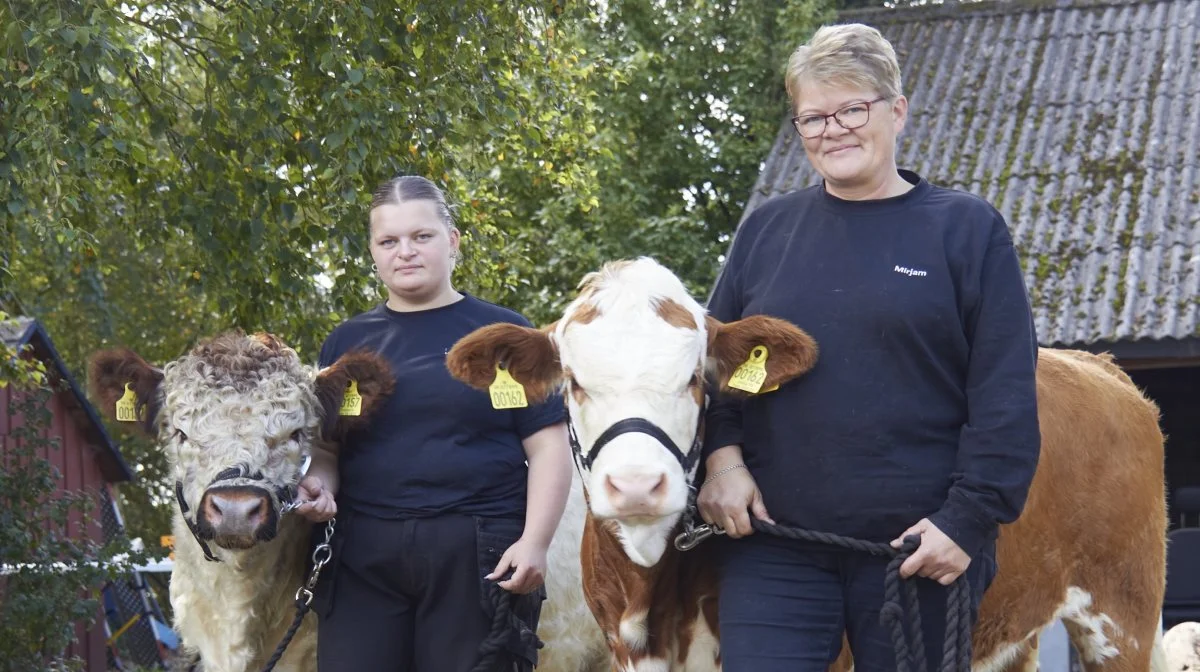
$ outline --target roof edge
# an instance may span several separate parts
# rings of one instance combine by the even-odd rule
[[[107,430],[95,408],[87,398],[67,367],[39,319],[33,318],[16,342],[15,347],[19,350],[36,339],[43,348],[59,376],[63,379],[92,424],[94,429],[99,437],[101,446],[111,459],[116,469],[117,474],[106,474],[112,482],[121,481],[126,482],[134,480],[134,474]]]
[[[972,18],[982,16],[1013,15],[1075,9],[1094,9],[1140,5],[1167,4],[1174,0],[991,0],[969,1],[949,0],[941,4],[897,7],[893,8],[883,7],[858,8],[841,11],[837,15],[837,22],[860,22],[870,24],[895,24],[929,20],[933,18]]]

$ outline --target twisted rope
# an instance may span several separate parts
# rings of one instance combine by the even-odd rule
[[[504,590],[492,582],[485,582],[487,597],[493,608],[491,628],[489,634],[480,644],[480,658],[476,665],[472,668],[472,672],[491,672],[504,668],[500,665],[507,662],[505,649],[509,633],[516,629],[524,639],[531,636],[540,650],[544,645],[535,633],[521,629],[520,624],[512,609],[513,603],[519,596]]]
[[[820,543],[854,551],[891,558],[885,574],[884,601],[881,611],[881,622],[890,632],[896,659],[896,672],[925,672],[929,670],[922,631],[917,584],[911,579],[903,579],[899,572],[900,567],[919,547],[921,538],[915,534],[905,537],[899,550],[889,544],[866,541],[829,533],[777,525],[751,517],[751,524],[757,531],[786,538]],[[970,590],[965,580],[961,575],[949,588],[947,595],[946,626],[940,672],[970,672],[971,657]],[[908,633],[904,632],[907,621]]]
[[[272,656],[267,662],[264,667],[262,672],[271,672],[283,654],[300,627],[304,617],[309,609],[309,601],[298,597],[296,601],[297,611],[292,623],[282,640],[275,650]]]

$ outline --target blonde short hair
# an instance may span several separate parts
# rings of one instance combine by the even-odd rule
[[[901,75],[896,55],[892,46],[876,28],[855,23],[824,26],[817,31],[808,42],[795,50],[788,61],[785,77],[785,86],[792,103],[796,105],[802,82],[807,81],[825,84],[839,84],[874,90],[891,100],[901,95]]]

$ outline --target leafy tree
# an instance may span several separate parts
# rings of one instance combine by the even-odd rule
[[[786,111],[781,74],[787,55],[829,12],[831,0],[788,0],[778,3],[702,0],[614,0],[607,3],[543,2],[524,7],[492,0],[348,0],[332,3],[226,0],[184,0],[166,3],[65,0],[56,3],[0,2],[0,260],[0,306],[42,318],[76,372],[90,351],[126,343],[157,363],[176,357],[199,338],[233,327],[276,332],[311,361],[331,326],[381,299],[365,246],[366,209],[373,186],[398,171],[429,176],[448,190],[465,236],[465,262],[457,272],[458,287],[518,309],[540,324],[555,318],[583,274],[611,259],[651,254],[679,272],[695,295],[703,298]],[[131,531],[153,540],[166,528],[171,501],[161,457],[149,441],[122,433],[124,453],[139,470],[139,484],[120,493]]]

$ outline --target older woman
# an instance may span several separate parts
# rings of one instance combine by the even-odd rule
[[[743,402],[719,399],[710,412],[705,450],[707,480],[698,496],[701,517],[724,528],[720,626],[725,671],[824,670],[838,652],[845,631],[859,672],[896,669],[891,640],[880,619],[887,559],[751,533],[750,515],[777,523],[897,545],[905,535],[920,534],[922,544],[901,568],[901,576],[918,575],[925,636],[932,663],[938,663],[945,624],[945,586],[962,577],[973,590],[972,620],[996,570],[994,550],[999,524],[1015,520],[1023,508],[1039,455],[1040,439],[1035,391],[1037,345],[1028,298],[1006,222],[992,206],[974,195],[938,186],[895,164],[896,141],[909,111],[894,50],[876,29],[858,24],[824,27],[791,56],[785,79],[795,114],[792,123],[823,183],[766,201],[743,222],[708,307],[723,322],[758,313],[784,317],[813,334],[822,350],[818,364],[807,376]]]
[[[396,376],[396,387],[371,428],[347,437],[336,460],[322,452],[300,485],[301,515],[318,522],[338,514],[334,562],[322,575],[313,607],[318,616],[318,654],[320,670],[425,671],[465,672],[476,668],[481,644],[492,628],[483,586],[489,581],[518,596],[512,610],[530,632],[536,630],[543,598],[548,547],[564,509],[572,475],[561,397],[521,407],[495,407],[487,393],[475,391],[449,376],[444,356],[459,338],[487,324],[503,321],[530,326],[522,315],[455,289],[451,280],[461,239],[441,190],[424,177],[402,176],[383,182],[374,195],[367,229],[374,270],[387,291],[387,300],[336,327],[325,341],[318,360],[324,367],[348,351],[365,347],[388,359]],[[514,633],[492,670],[532,670],[536,657],[536,641]]]

